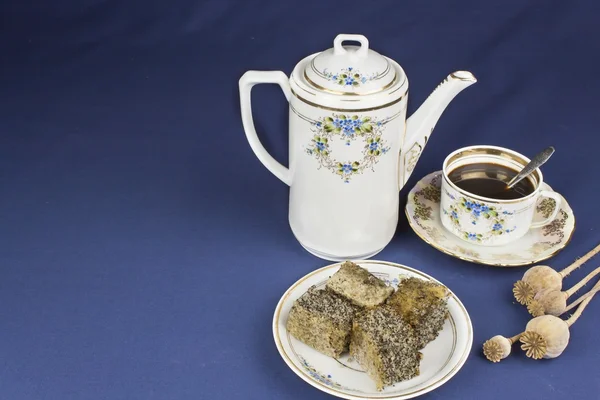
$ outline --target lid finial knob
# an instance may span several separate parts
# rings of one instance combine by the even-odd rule
[[[334,55],[341,55],[346,53],[346,49],[342,45],[344,41],[356,41],[361,44],[360,48],[357,50],[356,55],[362,58],[367,56],[369,48],[369,41],[365,36],[356,34],[338,34],[334,40]]]

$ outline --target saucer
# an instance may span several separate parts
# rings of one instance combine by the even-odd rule
[[[337,263],[319,269],[308,274],[298,280],[284,293],[275,310],[273,321],[273,334],[278,351],[288,367],[305,382],[322,391],[335,396],[347,399],[409,399],[434,390],[450,380],[461,368],[467,360],[473,341],[473,327],[466,309],[456,295],[449,290],[448,308],[449,316],[437,338],[428,344],[422,351],[423,356],[419,367],[420,373],[417,377],[386,387],[381,391],[377,391],[375,383],[364,371],[361,366],[346,353],[337,359],[322,354],[292,336],[286,329],[287,318],[293,303],[313,285],[318,289],[324,289],[326,282],[339,268],[342,263]],[[412,276],[442,284],[430,276],[415,269],[403,265],[382,261],[368,260],[355,262],[383,281],[388,285],[396,288],[401,279]]]
[[[456,258],[476,263],[504,267],[521,266],[536,263],[554,256],[568,244],[575,228],[575,219],[572,209],[563,197],[561,208],[555,219],[549,224],[543,227],[529,230],[527,234],[517,241],[501,246],[478,246],[461,239],[448,232],[442,224],[440,217],[440,191],[442,176],[442,171],[437,171],[428,175],[419,181],[409,193],[405,211],[410,225],[417,235],[433,247]],[[553,199],[544,199],[537,205],[534,220],[541,220],[548,217],[553,211],[556,204]],[[542,189],[552,190],[548,184],[542,183]]]

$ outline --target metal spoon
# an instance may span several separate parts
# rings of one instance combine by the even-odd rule
[[[546,162],[553,154],[555,150],[553,146],[550,146],[539,153],[507,184],[507,189],[511,188],[517,183],[528,176],[534,171]]]

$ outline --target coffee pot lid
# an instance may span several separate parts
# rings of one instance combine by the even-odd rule
[[[333,47],[320,53],[308,62],[304,70],[304,78],[308,84],[317,90],[338,95],[365,95],[377,93],[391,87],[397,80],[396,71],[388,59],[370,48],[368,39],[364,35],[341,34],[335,38]],[[343,46],[344,41],[354,41],[359,42],[361,46]]]

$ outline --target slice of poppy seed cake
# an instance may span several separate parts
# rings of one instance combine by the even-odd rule
[[[377,390],[381,390],[386,386],[413,378],[419,375],[419,368],[421,357],[417,347],[417,342],[412,327],[401,318],[389,306],[383,305],[373,309],[367,310],[359,315],[354,319],[350,345],[350,354],[365,370],[369,377],[374,380]]]
[[[331,276],[326,285],[327,289],[332,291],[350,300],[352,303],[361,307],[371,308],[381,304],[393,293],[394,289],[390,286],[367,271],[367,270],[352,262],[347,261],[342,264],[337,272]]]
[[[326,355],[336,358],[348,350],[353,318],[357,308],[347,300],[327,290],[318,290],[313,286],[295,302],[291,309],[286,325],[288,332],[299,340]]]
[[[447,299],[449,295],[449,291],[443,286],[434,282],[421,279],[414,277],[410,277],[400,281],[397,291],[387,300],[387,304],[400,314],[401,317],[412,326],[415,332],[420,350],[430,342],[437,338],[448,316]]]

